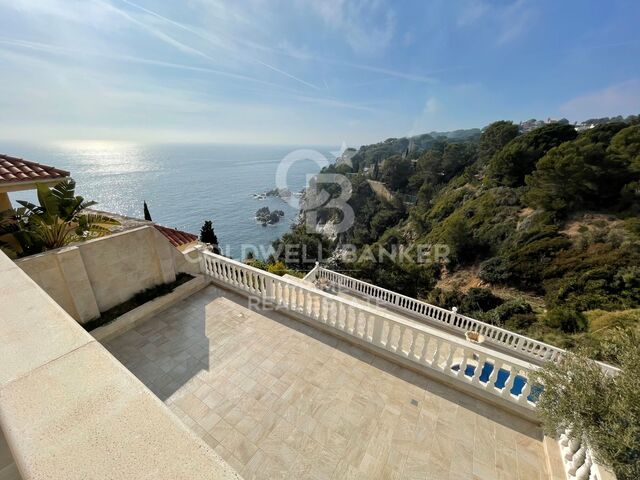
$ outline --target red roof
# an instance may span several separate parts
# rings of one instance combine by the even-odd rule
[[[196,241],[198,238],[196,235],[186,232],[154,224],[154,227],[164,235],[174,247],[179,247]]]
[[[40,164],[22,159],[0,154],[0,184],[13,183],[31,181],[36,182],[40,180],[45,181],[59,178],[68,177],[71,173],[49,166]]]

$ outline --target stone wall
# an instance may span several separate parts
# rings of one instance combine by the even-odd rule
[[[139,291],[156,285],[173,281],[178,271],[189,271],[190,263],[183,258],[183,254],[176,249],[152,226],[144,226],[97,239],[17,260],[16,264],[24,271],[68,313],[80,323],[96,318],[103,312],[127,300]]]
[[[134,480],[164,480],[187,479],[210,480],[242,480],[207,444],[191,431],[145,386],[74,320],[1,251],[0,253],[0,478],[8,480],[29,479],[68,480],[103,479]]]

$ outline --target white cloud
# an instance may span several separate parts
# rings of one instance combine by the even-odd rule
[[[467,28],[473,26],[480,26],[488,28],[493,32],[497,44],[506,44],[519,38],[532,28],[538,15],[536,9],[530,0],[516,0],[509,4],[492,5],[482,0],[468,0],[460,3],[461,7],[457,19],[457,25],[461,28]]]
[[[498,37],[498,44],[504,44],[513,41],[527,32],[534,24],[537,14],[536,10],[532,8],[527,0],[518,0],[504,9],[501,13],[502,31]]]
[[[387,48],[394,37],[396,22],[396,16],[394,10],[382,0],[365,1],[361,0],[330,0],[324,1],[303,2],[310,7],[324,20],[325,24],[334,29],[343,33],[347,42],[356,53],[360,54],[371,55]]]
[[[596,117],[636,114],[640,111],[640,79],[634,79],[628,81],[616,84],[603,89],[585,94],[568,101],[559,107],[559,113],[569,119],[578,121]]]
[[[476,0],[471,0],[473,1],[464,3],[459,15],[457,21],[458,26],[463,27],[476,23],[479,20],[489,11],[489,7],[484,2]]]
[[[72,0],[68,1],[62,0],[0,0],[0,7],[11,9],[24,15],[25,14],[32,16],[52,17],[85,25],[108,27],[113,24],[114,16],[112,12],[102,4],[93,1],[81,0]]]

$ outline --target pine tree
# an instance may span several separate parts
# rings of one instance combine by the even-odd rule
[[[144,203],[143,207],[144,213],[144,219],[148,221],[152,221],[152,220],[147,204],[145,200]]]
[[[213,228],[212,221],[208,220],[204,222],[204,223],[201,229],[200,237],[200,241],[208,244],[212,245],[214,253],[219,254],[220,252],[218,245],[218,240]]]

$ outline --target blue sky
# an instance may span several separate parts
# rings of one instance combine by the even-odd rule
[[[497,119],[525,120],[529,118],[566,117],[573,121],[595,116],[640,113],[640,1],[521,0],[499,1],[445,0],[352,0],[303,1],[255,0],[225,2],[214,0],[0,0],[0,139],[36,141],[108,140],[112,141],[307,144],[347,144],[356,146],[394,136],[483,126]]]

